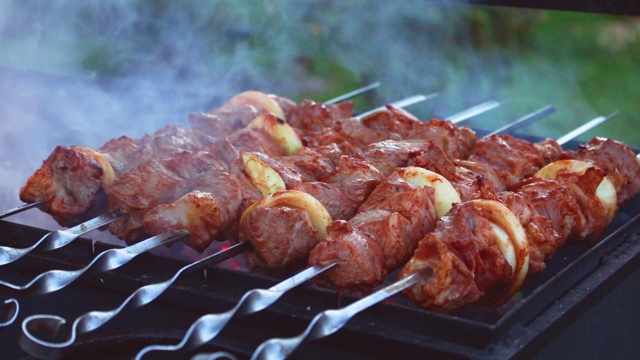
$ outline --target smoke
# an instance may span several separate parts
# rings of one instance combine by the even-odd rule
[[[594,112],[588,103],[580,100],[579,70],[569,61],[560,61],[549,53],[537,54],[521,50],[534,47],[525,30],[537,17],[524,10],[499,13],[476,7],[440,4],[427,1],[294,1],[276,0],[257,2],[218,1],[72,0],[34,1],[0,1],[0,202],[3,210],[20,204],[17,195],[18,189],[56,145],[82,145],[95,148],[117,135],[139,137],[170,123],[185,125],[189,113],[207,110],[243,90],[254,89],[299,99],[309,93],[335,94],[372,81],[382,81],[382,87],[368,99],[375,106],[413,94],[439,92],[439,98],[408,109],[419,117],[446,116],[489,99],[510,100],[509,105],[477,118],[470,124],[491,130],[551,102],[575,116],[575,123],[562,119],[560,127],[548,124],[539,132],[556,137],[553,131],[585,120],[582,115]],[[57,228],[46,216],[32,210],[27,216],[41,216],[37,223],[19,216],[11,220]],[[487,32],[485,23],[498,23],[497,31]]]

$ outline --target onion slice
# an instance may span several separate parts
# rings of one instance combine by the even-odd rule
[[[258,158],[255,154],[248,152],[241,152],[241,156],[245,167],[245,171],[254,186],[265,196],[271,195],[277,191],[286,189],[285,183],[279,174],[267,164]]]
[[[441,175],[423,168],[411,166],[398,170],[399,175],[406,181],[416,186],[428,186],[434,189],[436,214],[438,218],[442,217],[444,214],[448,213],[454,203],[460,203],[461,201],[459,194],[450,182],[446,178]]]
[[[276,114],[270,113],[264,113],[253,119],[247,126],[249,128],[262,128],[283,147],[287,154],[292,154],[304,146],[300,137],[292,127],[284,121],[277,117]]]

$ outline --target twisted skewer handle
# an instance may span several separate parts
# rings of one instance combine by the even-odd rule
[[[0,288],[3,292],[28,294],[29,295],[39,295],[53,292],[61,289],[69,285],[79,277],[88,272],[105,272],[115,269],[124,265],[137,256],[159,246],[169,244],[180,238],[187,236],[188,232],[184,230],[177,230],[164,233],[127,247],[106,250],[97,255],[90,263],[81,269],[73,270],[53,270],[41,273],[25,285],[17,285],[4,281],[0,281]]]
[[[169,279],[162,282],[146,285],[137,289],[117,308],[109,311],[92,311],[79,316],[68,329],[66,320],[60,316],[44,314],[29,316],[23,321],[22,326],[21,344],[24,350],[37,357],[48,357],[55,356],[65,348],[71,346],[76,340],[78,335],[95,330],[100,327],[125,310],[131,308],[136,308],[150,303],[163,293],[184,273],[228,259],[240,253],[248,248],[248,242],[243,242],[182,267]]]
[[[16,248],[0,246],[0,266],[13,262],[24,256],[30,252],[35,250],[40,251],[47,251],[57,249],[67,245],[82,235],[88,232],[113,222],[123,214],[121,210],[116,210],[97,217],[88,221],[66,230],[59,230],[53,231],[45,235],[34,244],[26,248]]]
[[[219,334],[231,318],[237,315],[244,315],[254,313],[263,310],[275,302],[288,291],[336,265],[336,263],[323,267],[313,266],[291,277],[268,289],[253,289],[245,293],[240,300],[233,308],[226,312],[217,314],[208,314],[201,317],[193,323],[179,344],[173,345],[152,345],[144,348],[136,355],[136,360],[140,360],[146,354],[152,351],[177,351],[183,349],[192,349],[210,341]]]
[[[311,340],[321,338],[332,334],[340,329],[354,316],[360,312],[432,276],[432,270],[427,268],[413,274],[384,288],[341,309],[324,311],[315,316],[304,332],[298,336],[289,338],[276,338],[263,342],[257,349],[252,356],[252,360],[257,359],[268,360],[277,359],[283,359],[288,356],[307,339]]]

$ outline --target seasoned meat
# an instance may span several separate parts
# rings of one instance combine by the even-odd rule
[[[367,162],[350,157],[342,156],[339,160],[333,171],[320,180],[333,185],[339,189],[359,206],[368,198],[370,194],[384,179],[384,175],[378,170]]]
[[[427,151],[430,144],[420,140],[388,140],[369,144],[360,155],[362,159],[378,169],[383,175],[388,176],[395,168],[407,166],[411,158],[416,156],[422,152]]]
[[[628,146],[621,142],[610,139],[595,137],[586,144],[580,146],[577,151],[567,151],[561,155],[561,159],[572,159],[590,162],[604,170],[616,188],[618,204],[621,205],[637,195],[640,191],[640,161],[635,154]]]
[[[292,188],[296,190],[310,194],[324,205],[333,220],[347,220],[352,218],[355,214],[357,209],[360,204],[350,198],[340,189],[333,184],[322,182],[304,182]]]
[[[533,175],[546,164],[544,154],[532,143],[519,139],[507,134],[501,135],[494,135],[480,139],[474,148],[469,160],[475,162],[481,162],[492,166],[507,190],[525,178]]]
[[[408,139],[415,139],[439,145],[445,152],[450,159],[466,159],[470,154],[476,143],[477,138],[475,133],[470,128],[463,126],[459,127],[449,121],[437,119],[431,119],[430,121],[419,127],[405,137]]]
[[[189,236],[185,241],[189,246],[198,251],[203,251],[221,234],[225,231],[236,221],[238,209],[241,203],[242,195],[234,179],[227,173],[218,169],[214,169],[199,176],[192,188],[197,189],[188,193],[172,203],[159,205],[153,208],[144,215],[143,220],[144,229],[148,234],[155,235],[173,229],[185,229],[189,231]]]
[[[20,191],[20,199],[25,202],[30,203],[41,201],[45,202],[44,209],[53,215],[60,223],[65,224],[75,215],[87,211],[93,207],[99,208],[105,204],[95,203],[98,199],[97,194],[101,191],[103,182],[111,182],[115,177],[111,167],[104,157],[90,149],[79,147],[66,147],[58,146],[35,173],[30,177]]]
[[[409,221],[399,213],[386,210],[373,210],[360,213],[348,222],[355,228],[361,230],[370,237],[376,240],[380,246],[384,255],[385,260],[384,265],[386,269],[395,269],[405,263],[410,257],[421,235]]]
[[[327,238],[314,248],[309,258],[309,265],[326,266],[330,260],[337,262],[336,266],[316,280],[319,285],[327,287],[355,290],[366,290],[381,283],[388,272],[393,270],[409,258],[419,239],[432,229],[436,218],[433,189],[426,187],[417,187],[400,178],[396,171],[374,190],[365,202],[358,210],[358,214],[347,223],[336,221],[330,225]],[[380,260],[382,264],[382,268],[377,264]],[[367,265],[367,261],[372,263]]]
[[[335,263],[339,264],[313,279],[320,286],[337,289],[349,289],[369,291],[381,281],[388,273],[384,266],[385,258],[382,250],[378,242],[370,237],[362,230],[353,227],[345,221],[339,220],[332,223],[327,229],[327,238],[311,250],[309,257],[309,264],[323,267]],[[354,283],[358,285],[354,289]]]
[[[309,253],[319,241],[318,232],[312,225],[308,212],[304,209],[285,206],[259,207],[248,214],[249,218],[243,222],[240,232],[240,240],[251,242],[254,250],[247,253],[249,264],[253,267],[259,267],[265,269],[278,269],[304,263]]]
[[[458,256],[434,233],[429,233],[419,243],[412,257],[400,272],[399,278],[403,278],[418,271],[429,268],[433,270],[433,275],[414,286],[409,288],[402,293],[421,306],[439,312],[449,312],[468,304],[477,302],[483,294],[474,281],[474,274]]]
[[[292,109],[287,117],[287,122],[293,127],[305,134],[321,131],[326,128],[334,128],[340,125],[342,120],[353,116],[353,103],[349,102],[344,102],[333,105],[326,105],[309,100],[304,100],[297,105]]]

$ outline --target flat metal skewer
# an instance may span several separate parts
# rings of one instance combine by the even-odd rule
[[[106,225],[116,220],[123,215],[122,211],[118,209],[111,212],[99,216],[69,229],[52,231],[44,236],[31,246],[24,248],[16,248],[4,246],[0,246],[0,266],[8,264],[17,260],[34,250],[41,251],[47,251],[57,249],[67,245],[85,233],[89,232]]]
[[[256,350],[251,359],[270,360],[286,358],[306,340],[322,338],[334,333],[343,327],[353,316],[386,299],[424,280],[433,275],[432,269],[426,268],[369,295],[345,307],[335,310],[326,310],[316,315],[304,332],[297,336],[289,338],[274,338],[262,343]]]
[[[253,289],[245,293],[235,306],[227,312],[216,314],[208,314],[201,317],[193,323],[180,343],[173,345],[153,345],[143,348],[136,356],[136,360],[140,360],[148,353],[154,351],[177,351],[183,349],[192,349],[202,345],[209,341],[219,334],[228,322],[236,315],[245,315],[261,311],[274,303],[283,295],[288,291],[336,265],[335,262],[333,265],[324,267],[312,266],[268,289]]]
[[[504,103],[494,100],[490,100],[458,113],[452,115],[444,118],[455,124],[457,124],[467,120],[478,115],[498,107]]]
[[[17,207],[1,212],[0,213],[0,219],[17,214],[30,209],[34,207],[36,207],[44,203],[44,201],[40,201],[38,202],[23,204]]]
[[[371,84],[360,88],[342,95],[334,98],[323,103],[326,104],[335,104],[357,96],[377,88],[382,84],[379,82],[375,82]]]

